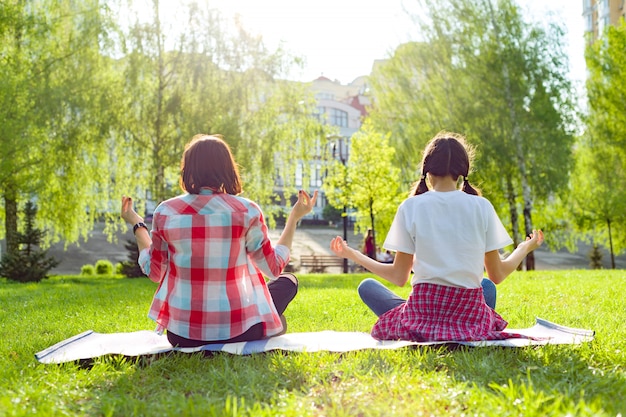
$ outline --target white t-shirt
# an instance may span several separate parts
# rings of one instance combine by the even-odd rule
[[[413,266],[414,275],[410,284],[429,283],[467,288],[479,288],[483,277],[485,252],[497,250],[513,243],[492,205],[487,199],[460,191],[441,192],[429,191],[407,199],[399,207],[384,244],[384,248],[415,255]]]

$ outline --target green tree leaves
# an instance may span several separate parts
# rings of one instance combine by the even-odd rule
[[[608,249],[610,253],[612,267],[615,268],[614,256],[626,250],[626,140],[624,139],[626,130],[626,115],[624,111],[626,100],[626,88],[623,81],[623,75],[626,71],[626,25],[623,20],[619,27],[609,26],[601,38],[587,48],[586,57],[589,74],[587,85],[589,104],[589,113],[587,117],[587,130],[578,141],[576,149],[576,165],[573,177],[569,212],[574,222],[575,229],[579,234]]]
[[[570,83],[566,77],[567,61],[560,45],[562,30],[555,25],[545,27],[525,21],[518,5],[512,1],[471,0],[443,1],[423,0],[425,14],[420,25],[421,41],[403,45],[389,62],[373,75],[372,85],[375,102],[372,119],[377,130],[392,132],[392,142],[398,153],[397,162],[406,174],[405,178],[416,178],[418,158],[425,143],[440,130],[456,131],[464,134],[478,149],[474,178],[478,179],[485,196],[491,200],[501,216],[509,219],[508,224],[516,243],[533,229],[532,212],[536,201],[542,202],[566,187],[572,159],[574,109]],[[519,232],[519,220],[524,218],[524,233]],[[526,268],[533,269],[534,264],[529,256]]]

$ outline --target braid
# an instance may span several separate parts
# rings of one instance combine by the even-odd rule
[[[463,177],[463,182],[462,191],[463,191],[468,194],[481,196],[481,194],[480,190],[476,189],[470,185],[467,175]]]
[[[421,178],[419,182],[414,189],[414,191],[410,194],[414,196],[425,193],[425,192],[429,191],[426,181],[426,174],[424,173]]]

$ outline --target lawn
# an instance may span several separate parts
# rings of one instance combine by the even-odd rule
[[[152,329],[155,325],[146,316],[155,285],[146,279],[129,279],[110,277],[55,277],[36,284],[18,284],[0,280],[0,330],[4,336],[0,341],[0,416],[136,416],[431,416],[607,416],[626,415],[626,300],[626,271],[556,271],[516,272],[499,286],[497,309],[513,328],[530,327],[537,316],[563,325],[596,330],[596,339],[588,344],[521,348],[466,348],[452,349],[437,347],[406,348],[390,351],[362,351],[347,353],[272,353],[243,356],[219,354],[206,358],[198,354],[172,354],[151,358],[103,357],[86,367],[75,363],[56,365],[39,365],[33,353],[88,329],[103,333]],[[376,318],[360,301],[355,288],[365,275],[300,275],[301,291],[286,313],[290,332],[331,330],[368,332]],[[406,296],[409,287],[398,290]]]

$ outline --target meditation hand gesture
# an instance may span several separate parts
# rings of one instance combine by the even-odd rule
[[[132,198],[127,196],[122,196],[121,207],[121,216],[125,221],[131,225],[134,225],[140,222],[143,222],[143,218],[134,211]]]
[[[533,232],[527,236],[525,241],[519,244],[518,246],[523,246],[529,253],[541,246],[544,240],[544,235],[542,230],[533,230]]]
[[[295,220],[299,220],[300,219],[311,211],[315,205],[318,194],[318,190],[314,191],[312,198],[305,190],[300,190],[298,194],[298,200],[294,205],[291,212]]]
[[[346,242],[342,237],[338,236],[332,239],[330,244],[330,248],[335,255],[342,258],[348,258],[349,256],[354,250],[348,246],[347,242]]]

